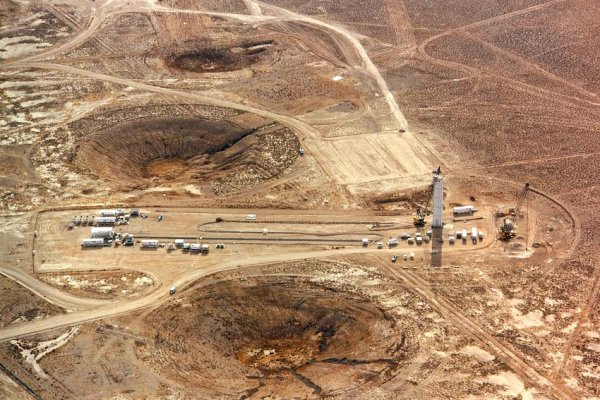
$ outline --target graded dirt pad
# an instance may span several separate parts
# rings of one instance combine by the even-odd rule
[[[19,323],[62,313],[64,311],[59,307],[45,301],[20,285],[0,274],[0,298],[5,299],[11,299],[11,302],[4,301],[0,302],[0,328],[10,324]]]
[[[67,274],[59,273],[45,274],[40,276],[40,280],[75,296],[82,297],[87,297],[99,299],[113,299],[127,297],[135,297],[140,296],[152,289],[155,283],[149,276],[139,272],[131,272],[127,273],[117,272],[99,272],[95,273],[75,273]]]

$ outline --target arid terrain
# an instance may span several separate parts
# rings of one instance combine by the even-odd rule
[[[600,210],[600,184],[596,172],[600,149],[600,3],[588,0],[419,0],[192,0],[0,0],[0,399],[523,399],[600,399]],[[416,208],[430,208],[432,171],[439,167],[444,179],[444,228],[431,229],[432,217],[426,214],[424,227],[413,224]],[[509,238],[503,238],[499,229],[508,217],[514,224]],[[89,241],[103,223],[112,226],[111,234]],[[453,214],[453,207],[475,206],[471,215]]]

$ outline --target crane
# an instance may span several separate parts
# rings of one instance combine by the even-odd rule
[[[521,208],[524,202],[526,197],[529,190],[529,183],[525,183],[524,187],[517,197],[517,201],[515,207],[509,209],[509,213],[516,218],[512,219],[508,218],[504,218],[499,231],[501,239],[507,240],[515,236],[515,231],[517,226],[515,220],[519,217]]]
[[[413,222],[415,226],[425,226],[425,220],[426,216],[430,214],[429,207],[431,200],[433,192],[433,182],[428,189],[427,196],[427,200],[424,206],[416,209],[416,213],[413,218]]]

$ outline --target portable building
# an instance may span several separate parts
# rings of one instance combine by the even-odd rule
[[[105,217],[116,217],[117,215],[117,210],[111,209],[107,209],[103,210],[100,210],[100,216]]]
[[[146,240],[141,240],[140,243],[141,247],[144,248],[158,248],[159,246],[159,241],[154,239],[148,239]]]
[[[476,211],[477,211],[475,207],[472,205],[468,205],[464,206],[458,206],[453,208],[453,213],[456,214],[471,214]]]
[[[112,225],[116,224],[116,217],[99,217],[95,218],[95,225]]]
[[[91,229],[91,238],[112,238],[114,235],[113,228],[111,227],[94,227],[92,228]]]
[[[91,238],[87,239],[83,239],[82,243],[82,247],[100,247],[104,246],[104,239],[100,238]]]

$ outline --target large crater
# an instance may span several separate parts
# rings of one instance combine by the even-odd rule
[[[80,168],[88,171],[107,181],[115,181],[121,184],[135,186],[173,182],[197,183],[203,185],[210,184],[225,194],[250,186],[277,175],[294,162],[298,154],[299,142],[294,133],[280,125],[247,114],[224,119],[214,120],[191,116],[146,116],[132,120],[120,121],[102,127],[94,133],[83,136],[79,140],[72,162]]]
[[[236,280],[222,281],[186,292],[181,300],[170,303],[152,313],[145,322],[158,334],[157,349],[140,349],[143,358],[160,373],[189,387],[210,388],[209,396],[216,398],[243,398],[256,394],[256,398],[262,398],[266,395],[285,398],[304,398],[349,393],[359,389],[372,388],[388,380],[412,359],[419,345],[409,322],[389,314],[365,296],[336,289],[298,277],[261,277],[242,281]],[[161,353],[162,360],[147,355]]]
[[[247,68],[257,64],[263,64],[272,62],[272,56],[271,49],[273,45],[273,40],[257,40],[245,42],[225,44],[203,44],[187,49],[177,49],[164,57],[166,62],[169,67],[186,71],[201,73],[204,72],[227,72]]]

